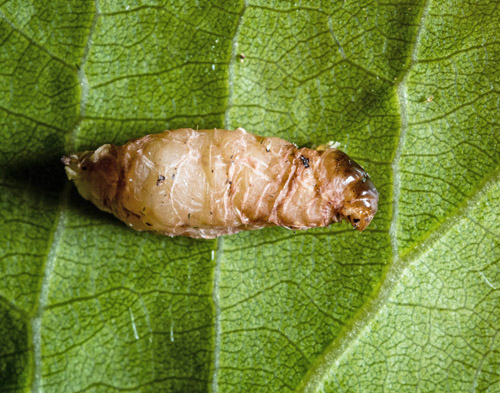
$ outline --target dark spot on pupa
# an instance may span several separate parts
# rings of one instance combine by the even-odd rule
[[[156,185],[158,186],[165,180],[165,176],[161,175],[160,174],[157,180]]]
[[[175,178],[175,174],[172,174],[172,179],[174,179]]]
[[[152,224],[148,222],[146,222],[144,223],[148,226],[152,226]]]
[[[301,154],[300,158],[305,168],[309,168],[309,159],[306,157],[302,155]]]
[[[84,171],[86,171],[88,168],[89,167],[83,166],[81,169]]]
[[[190,219],[191,215],[191,213],[188,213],[188,219]]]
[[[136,213],[131,211],[128,209],[124,208],[125,213],[126,211],[127,217],[127,218],[131,215],[137,218],[138,219],[140,219],[140,215]]]

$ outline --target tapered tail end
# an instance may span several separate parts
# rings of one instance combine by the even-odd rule
[[[78,177],[79,169],[79,156],[75,154],[73,154],[69,156],[64,156],[61,158],[61,162],[65,165],[65,169],[67,176],[69,180],[73,180]]]

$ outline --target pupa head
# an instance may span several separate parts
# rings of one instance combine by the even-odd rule
[[[355,229],[362,231],[368,226],[377,212],[379,195],[373,183],[364,169],[342,151],[335,149],[330,149],[325,152],[324,164],[327,168],[329,180],[331,184],[330,194],[337,214],[343,219],[351,223]]]
[[[344,203],[341,212],[342,216],[352,224],[355,229],[362,231],[369,225],[376,213],[378,208],[378,199],[379,195],[372,181],[371,181],[367,175],[348,184],[344,192]]]

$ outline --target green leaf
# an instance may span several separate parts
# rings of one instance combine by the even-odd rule
[[[500,35],[500,10],[496,2],[418,0],[414,2],[322,1],[149,1],[6,1],[0,2],[0,376],[0,392],[158,392],[263,392],[500,391]],[[82,199],[66,179],[59,158],[64,154],[179,127],[234,128],[241,126],[255,134],[279,136],[304,146],[334,141],[367,169],[380,192],[380,210],[367,231],[358,234],[345,224],[296,233],[279,228],[243,233],[211,241],[164,237],[135,232]]]

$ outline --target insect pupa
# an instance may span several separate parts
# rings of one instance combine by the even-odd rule
[[[363,231],[372,220],[378,208],[378,192],[363,168],[341,151],[328,144],[316,149],[301,148],[278,137],[263,137],[251,134],[241,128],[231,131],[218,129],[196,130],[185,128],[146,136],[129,142],[122,146],[106,144],[93,151],[85,151],[62,158],[68,178],[74,182],[80,194],[100,209],[111,213],[134,229],[149,231],[171,236],[187,236],[195,238],[212,238],[241,231],[273,226],[280,226],[295,230],[326,226],[347,219],[357,230]]]

